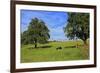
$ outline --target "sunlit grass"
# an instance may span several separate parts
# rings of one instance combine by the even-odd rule
[[[50,42],[46,44],[38,44],[38,48],[34,48],[34,44],[22,45],[21,52],[21,62],[25,62],[23,63],[30,62],[40,62],[55,61],[62,61],[77,60],[82,60],[89,59],[89,56],[88,55],[84,55],[84,54],[88,54],[88,51],[83,48],[85,48],[90,49],[88,48],[83,46],[83,42],[81,41],[65,41],[67,42],[63,41],[65,42]],[[55,48],[59,47],[59,46],[63,48],[58,50]],[[87,52],[82,51],[84,50]],[[78,45],[78,47],[75,46]]]

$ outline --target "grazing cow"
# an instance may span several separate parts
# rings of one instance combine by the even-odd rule
[[[61,50],[63,48],[61,47],[57,47],[56,50]]]

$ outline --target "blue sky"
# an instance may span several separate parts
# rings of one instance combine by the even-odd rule
[[[43,11],[29,10],[21,10],[21,32],[25,31],[25,29],[26,31],[29,25],[29,23],[31,20],[32,19],[36,17],[42,20],[46,23],[45,25],[47,26],[50,31],[50,40],[63,40],[67,39],[67,38],[64,33],[63,28],[65,25],[66,27],[68,17],[67,12],[61,12],[47,11]]]

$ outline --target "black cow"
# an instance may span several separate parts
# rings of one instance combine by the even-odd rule
[[[56,50],[61,50],[63,48],[61,47],[57,47]]]

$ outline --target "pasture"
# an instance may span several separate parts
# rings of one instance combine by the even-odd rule
[[[85,47],[83,46],[83,42],[81,41],[52,41],[54,42],[50,42],[45,44],[40,44],[36,45],[39,47],[35,48],[34,49],[34,44],[22,45],[21,48],[21,63],[34,62],[41,62],[56,61],[67,61],[71,60],[69,61],[76,60],[82,60],[89,59],[89,54],[88,56],[89,52],[89,47]],[[61,47],[63,49],[57,49],[57,47]],[[78,47],[75,46],[78,44]]]

